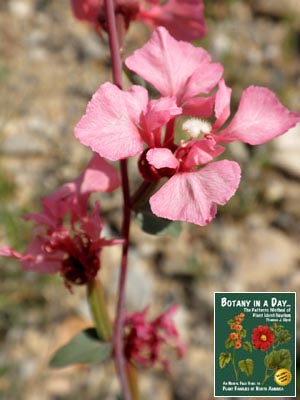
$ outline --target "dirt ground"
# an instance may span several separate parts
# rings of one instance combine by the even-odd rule
[[[127,295],[127,309],[141,309],[150,303],[153,317],[175,302],[180,306],[176,321],[184,341],[188,344],[188,352],[183,360],[172,364],[172,375],[166,376],[160,369],[140,372],[143,400],[153,400],[153,391],[159,400],[210,400],[213,396],[213,292],[218,291],[300,291],[300,126],[272,143],[254,148],[243,144],[229,146],[229,158],[239,162],[243,171],[242,182],[237,194],[225,207],[220,207],[218,217],[207,227],[184,225],[179,237],[156,237],[143,233],[136,221],[132,224]],[[73,129],[85,110],[87,102],[100,84],[111,79],[108,47],[105,39],[101,41],[91,27],[73,19],[68,0],[5,0],[0,2],[0,244],[8,243],[22,250],[30,237],[30,229],[19,217],[25,213],[39,210],[39,197],[48,194],[60,184],[76,177],[90,156],[90,152],[73,137]],[[85,290],[79,287],[70,295],[58,277],[48,277],[20,271],[16,262],[0,259],[0,400],[76,400],[117,399],[118,387],[112,364],[108,363],[103,366],[77,366],[52,371],[46,366],[53,352],[76,333],[91,323],[85,299]],[[263,85],[273,90],[287,107],[300,112],[300,1],[254,0],[205,1],[209,35],[198,43],[211,53],[214,60],[223,63],[225,79],[233,89],[235,108],[243,89],[250,85]],[[120,255],[119,249],[115,247],[104,251],[101,274],[113,316]],[[106,218],[108,235],[120,227],[120,193],[111,196],[101,196],[102,209]],[[148,38],[150,32],[142,25],[132,24],[125,45],[124,54],[130,54]],[[136,177],[133,169],[130,176],[135,183]]]

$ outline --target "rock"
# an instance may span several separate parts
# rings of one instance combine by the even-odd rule
[[[250,4],[253,10],[260,13],[265,14],[276,17],[286,18],[288,17],[293,18],[298,27],[300,26],[299,22],[300,18],[300,4],[298,0],[287,0],[283,1],[273,0],[254,0],[250,2]]]
[[[273,145],[274,151],[272,158],[272,164],[275,166],[280,168],[284,171],[300,179],[300,125],[298,124],[297,126],[291,129],[285,134],[277,138],[273,141]]]
[[[1,153],[5,155],[22,156],[27,156],[25,157],[40,155],[47,155],[49,152],[49,143],[46,138],[54,135],[56,127],[51,121],[47,121],[39,116],[33,116],[29,118],[27,117],[15,119],[12,119],[8,122],[3,131],[4,139],[1,145]]]
[[[153,293],[155,282],[151,271],[149,267],[149,263],[138,255],[136,251],[132,250],[129,253],[127,278],[126,283],[126,309],[133,311],[143,310],[145,307],[153,302]],[[103,254],[102,260],[103,264],[102,281],[105,288],[107,288],[110,296],[115,298],[118,290],[120,267],[121,258],[120,251],[120,246],[113,246],[117,248],[113,252],[106,250]],[[114,312],[114,308],[112,308],[112,312]]]
[[[241,233],[243,240],[241,240],[234,256],[233,255],[236,270],[234,276],[234,281],[240,282],[240,287],[246,290],[251,288],[257,290],[265,290],[269,291],[277,286],[279,282],[283,282],[290,277],[296,267],[297,262],[300,256],[299,247],[287,238],[286,235],[275,229],[262,227],[257,229],[250,229]]]
[[[28,1],[20,0],[10,0],[8,4],[9,8],[9,10],[13,16],[23,20],[23,19],[27,18],[31,16],[33,12],[33,9],[32,2]]]

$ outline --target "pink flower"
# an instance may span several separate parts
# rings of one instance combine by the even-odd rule
[[[230,116],[230,104],[231,90],[221,78],[222,68],[219,64],[212,64],[209,54],[200,48],[194,48],[191,44],[175,41],[164,28],[157,28],[148,43],[126,60],[127,66],[149,81],[164,97],[149,101],[147,91],[138,85],[125,92],[108,82],[100,87],[88,105],[86,113],[75,128],[75,135],[84,144],[92,147],[95,152],[114,161],[120,159],[141,154],[138,165],[142,177],[149,182],[157,182],[163,178],[169,179],[150,199],[151,210],[156,215],[163,218],[195,223],[201,226],[208,224],[216,215],[218,205],[224,205],[237,190],[240,180],[240,166],[232,161],[225,160],[212,162],[226,150],[221,144],[237,140],[254,145],[263,143],[284,133],[299,121],[299,115],[288,111],[271,91],[265,88],[251,86],[243,92],[238,110],[228,125],[224,127]],[[174,139],[175,131],[179,131],[180,125],[187,138],[178,142]],[[184,121],[177,119],[183,115],[197,116]],[[212,91],[217,85],[219,89],[212,95]],[[214,119],[213,124],[205,119]],[[208,97],[196,97],[203,94]],[[189,62],[183,63],[186,58]]]
[[[87,168],[77,179],[64,185],[48,197],[42,199],[43,207],[43,212],[27,215],[23,218],[35,221],[34,237],[24,253],[20,253],[7,246],[0,247],[0,256],[15,258],[20,260],[22,269],[31,270],[42,273],[60,273],[63,277],[68,288],[72,284],[84,284],[95,278],[100,267],[100,254],[104,246],[120,243],[122,239],[108,240],[100,237],[103,225],[100,215],[100,207],[98,202],[88,214],[88,199],[91,193],[100,189],[112,190],[119,185],[118,177],[115,170],[98,156],[94,156]],[[69,216],[70,223],[65,226],[64,221],[65,216]],[[97,180],[102,178],[102,183]]]
[[[0,248],[0,255],[15,258],[20,260],[22,269],[27,270],[31,270],[42,273],[60,273],[63,277],[67,285],[74,284],[84,284],[95,278],[100,267],[100,262],[99,257],[103,247],[109,245],[120,243],[120,240],[108,240],[99,237],[103,226],[99,213],[99,204],[96,204],[90,215],[86,215],[81,221],[71,227],[67,227],[63,225],[54,229],[50,226],[46,224],[40,224],[36,225],[33,239],[23,254],[17,252],[6,246]]]
[[[147,0],[115,0],[115,11],[116,15],[122,15],[126,31],[132,20],[140,20],[152,28],[159,26],[165,26],[175,38],[188,41],[202,38],[206,33],[206,27],[203,13],[204,7],[202,0],[168,0],[161,6],[159,1]],[[100,34],[102,29],[107,30],[104,2],[103,0],[71,0],[72,7],[75,17],[80,20],[84,20],[92,24]]]
[[[125,318],[124,323],[124,348],[125,356],[128,361],[135,362],[141,366],[147,368],[151,367],[155,364],[161,364],[168,373],[170,369],[169,363],[164,354],[164,349],[166,346],[170,346],[177,350],[177,358],[181,358],[185,353],[185,347],[179,338],[177,330],[173,321],[173,316],[177,309],[177,306],[174,306],[151,322],[146,321],[147,307],[144,311],[133,313],[128,313]]]
[[[211,162],[214,158],[223,153],[225,149],[217,144],[238,140],[251,144],[261,144],[285,132],[299,121],[300,117],[284,108],[274,94],[265,88],[251,87],[243,92],[239,109],[230,123],[225,129],[221,129],[229,116],[230,110],[229,104],[231,91],[222,80],[215,98],[215,114],[216,120],[212,126],[207,122],[197,119],[187,120],[182,126],[188,131],[191,137],[189,140],[181,142],[175,151],[160,148],[147,150],[144,154],[145,161],[141,169],[142,176],[147,180],[145,170],[152,173],[153,177],[159,178],[166,177],[171,178],[149,199],[152,212],[161,218],[191,222],[202,226],[207,224],[215,217],[217,210],[216,204],[224,205],[236,191],[240,180],[240,168],[237,163],[225,160],[215,162]],[[196,166],[202,166],[208,164],[199,170]],[[156,179],[147,179],[152,182]],[[197,139],[198,135],[203,138]]]

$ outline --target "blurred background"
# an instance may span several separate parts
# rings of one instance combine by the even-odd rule
[[[240,143],[231,145],[226,157],[240,162],[243,172],[242,183],[235,197],[224,207],[219,208],[218,217],[207,227],[184,225],[179,237],[155,237],[143,233],[135,221],[132,226],[127,295],[127,307],[131,310],[141,309],[150,303],[153,318],[175,302],[180,305],[176,321],[184,341],[188,344],[188,353],[182,361],[172,363],[172,376],[165,376],[160,369],[141,372],[141,385],[145,400],[157,399],[166,400],[207,400],[213,398],[213,291],[300,291],[300,127],[287,134],[264,146],[252,147]],[[39,198],[48,194],[59,185],[75,178],[84,167],[91,153],[73,137],[73,128],[84,112],[87,102],[100,84],[111,79],[109,54],[106,40],[101,41],[91,27],[73,18],[68,0],[1,0],[0,5],[0,245],[8,244],[22,251],[30,239],[30,224],[25,224],[20,217],[25,213],[39,211]],[[78,286],[71,295],[59,277],[49,277],[22,271],[16,262],[0,258],[0,400],[96,400],[100,399],[115,400],[118,392],[118,383],[111,363],[93,367],[81,365],[58,370],[51,370],[46,366],[54,351],[79,331],[91,324],[85,300],[85,289]],[[198,43],[210,52],[214,60],[224,64],[227,84],[233,87],[233,110],[237,106],[241,92],[249,85],[262,85],[274,90],[285,106],[300,112],[300,2],[296,0],[213,0],[205,2],[208,36]],[[116,246],[103,253],[101,273],[113,315],[120,255],[120,250]],[[108,236],[116,234],[120,226],[120,193],[100,196]],[[150,32],[140,24],[132,24],[123,49],[127,56],[146,41]],[[137,178],[131,171],[133,181]]]

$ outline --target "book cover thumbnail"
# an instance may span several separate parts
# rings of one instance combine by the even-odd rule
[[[296,351],[295,308],[296,293],[287,292],[273,293],[268,292],[260,293],[220,293],[215,293],[215,325],[214,329],[215,357],[215,397],[294,397],[296,393],[295,364]]]

